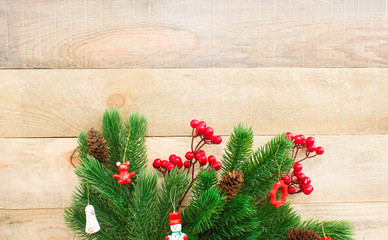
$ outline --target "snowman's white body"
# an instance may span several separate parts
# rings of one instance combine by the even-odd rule
[[[169,240],[186,240],[188,239],[187,235],[181,232],[181,228],[182,228],[181,224],[176,224],[174,225],[170,225],[170,226],[172,233],[172,234],[167,236],[166,239]]]

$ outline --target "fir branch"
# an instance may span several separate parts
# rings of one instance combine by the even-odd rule
[[[294,160],[291,157],[292,143],[285,138],[285,134],[282,134],[275,137],[265,145],[257,150],[248,161],[244,162],[241,166],[244,176],[244,183],[240,191],[245,194],[250,196],[254,196],[258,202],[262,201],[267,196],[269,191],[273,188],[273,184],[278,181],[278,178],[288,172]]]
[[[157,211],[158,207],[158,199],[157,176],[154,172],[150,174],[146,174],[145,170],[142,170],[139,175],[137,179],[137,183],[134,190],[133,199],[133,208],[131,211],[131,217],[128,219],[131,223],[132,227],[132,231],[128,233],[128,238],[131,239],[147,240],[154,239],[158,239],[158,218],[154,215]]]
[[[78,137],[78,146],[79,158],[86,158],[89,154],[89,148],[88,144],[87,139],[88,132],[82,131],[81,131]]]
[[[297,213],[291,208],[289,202],[281,206],[277,209],[268,201],[259,206],[257,215],[261,220],[262,229],[264,230],[259,239],[276,239],[281,240],[286,239],[286,234],[289,229],[297,227],[300,224],[301,220]]]
[[[192,197],[190,201],[190,205],[186,208],[184,212],[183,221],[185,225],[186,230],[189,234],[189,238],[193,235],[198,235],[203,233],[212,228],[219,218],[222,212],[225,205],[225,195],[221,194],[220,191],[216,185],[218,183],[217,176],[215,171],[211,169],[205,170],[200,170],[196,179],[193,186],[193,193]]]
[[[102,136],[106,139],[109,150],[109,164],[107,164],[111,171],[117,171],[116,162],[122,162],[122,154],[123,150],[122,148],[122,144],[125,139],[123,139],[121,131],[122,131],[122,120],[121,116],[119,112],[116,108],[110,109],[112,110],[107,109],[103,115],[102,122]]]
[[[191,199],[190,204],[184,211],[183,221],[185,225],[185,228],[188,233],[189,237],[193,235],[197,235],[202,233],[208,230],[213,227],[215,222],[219,219],[223,209],[225,205],[225,201],[226,197],[220,193],[219,189],[215,185],[202,193],[200,197],[196,199]],[[195,190],[195,184],[194,187]]]
[[[331,239],[340,240],[353,240],[353,228],[351,224],[347,221],[317,221],[312,219],[302,223],[299,227],[299,228],[303,228],[312,230],[318,233],[323,237],[324,236],[323,231],[324,230],[326,236],[333,238]]]
[[[240,123],[239,125],[235,127],[230,137],[229,141],[227,143],[225,151],[223,155],[223,162],[222,175],[226,175],[228,171],[231,172],[234,170],[240,170],[240,166],[246,159],[250,157],[252,153],[253,139],[253,134],[252,127],[247,127]]]
[[[145,168],[147,161],[146,137],[147,127],[147,120],[144,115],[137,113],[133,113],[135,114],[131,114],[124,124],[125,126],[122,131],[122,138],[126,140],[123,144],[125,147],[123,155],[124,160],[123,158],[122,162],[130,161],[132,163],[129,167],[129,172],[134,171],[132,172],[138,173]]]
[[[162,239],[170,232],[168,214],[174,211],[178,211],[179,207],[178,203],[182,197],[184,193],[189,186],[190,182],[189,175],[178,172],[178,169],[175,169],[165,175],[160,188],[158,197],[159,201],[158,208],[159,221],[158,233],[159,235],[157,239]]]
[[[213,228],[203,234],[205,237],[205,239],[213,240],[236,239],[255,239],[263,231],[261,226],[260,221],[257,217],[257,211],[254,205],[251,197],[239,194],[226,204],[224,210],[221,215],[219,219],[215,224]]]
[[[192,198],[196,199],[200,197],[202,193],[209,189],[209,188],[218,184],[218,182],[216,170],[212,169],[206,169],[200,168],[198,175],[195,181],[195,186],[192,191]]]

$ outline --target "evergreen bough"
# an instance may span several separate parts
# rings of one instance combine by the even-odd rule
[[[102,133],[109,148],[109,163],[104,165],[89,155],[86,137],[88,132],[81,132],[78,138],[80,163],[75,171],[80,182],[73,194],[71,205],[65,209],[65,220],[69,228],[73,230],[79,239],[124,240],[128,239],[159,240],[170,234],[168,213],[181,210],[183,231],[187,234],[190,240],[260,239],[285,240],[287,231],[292,228],[301,228],[310,229],[323,236],[323,229],[326,235],[338,240],[352,240],[352,227],[348,221],[320,221],[313,220],[303,221],[288,203],[277,209],[269,202],[269,193],[274,183],[278,181],[278,177],[288,173],[293,163],[291,155],[292,143],[285,138],[285,134],[278,135],[261,148],[253,151],[253,128],[239,124],[231,134],[224,153],[222,176],[236,169],[244,173],[244,182],[237,196],[228,202],[218,187],[218,179],[216,171],[210,168],[200,170],[194,182],[185,174],[176,169],[165,175],[160,184],[158,184],[156,172],[147,173],[145,168],[147,162],[146,139],[147,121],[144,116],[136,113],[124,121],[116,108],[105,112],[102,121]],[[130,161],[129,172],[134,171],[136,175],[131,184],[119,185],[112,175],[117,172],[116,161]],[[94,206],[101,229],[98,233],[90,234],[85,233],[85,207],[89,204]],[[180,204],[185,193],[190,187],[192,193],[189,205],[184,209]]]

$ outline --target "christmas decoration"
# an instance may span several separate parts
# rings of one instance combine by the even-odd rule
[[[290,240],[319,240],[321,239],[320,235],[312,230],[304,229],[292,228],[294,229],[290,229],[287,233],[287,239]]]
[[[174,213],[169,213],[169,218],[170,222],[169,222],[172,233],[171,235],[166,236],[166,240],[187,240],[188,238],[186,234],[181,232],[182,226],[182,222],[180,218],[180,212],[172,212]]]
[[[120,174],[115,174],[114,173],[113,178],[118,179],[118,183],[121,184],[131,183],[131,178],[136,175],[135,172],[132,172],[128,173],[129,168],[128,167],[130,164],[130,162],[128,161],[122,164],[119,162],[116,163],[117,167],[118,166]]]
[[[89,234],[95,233],[99,231],[100,230],[100,226],[97,220],[95,211],[93,206],[91,205],[87,205],[86,209],[85,207],[86,221],[85,232]]]
[[[227,197],[227,201],[229,201],[238,194],[239,191],[242,186],[243,182],[244,181],[242,172],[234,170],[232,171],[234,172],[228,172],[227,175],[223,176],[219,183],[219,186],[223,193],[225,193]]]
[[[222,164],[216,160],[215,156],[211,155],[207,158],[205,151],[201,149],[207,144],[219,144],[222,142],[222,138],[219,136],[213,136],[214,132],[213,128],[207,126],[205,122],[194,119],[189,123],[192,128],[192,132],[191,151],[185,153],[186,162],[182,162],[182,158],[172,153],[167,160],[162,160],[158,158],[153,161],[153,167],[164,175],[177,167],[183,171],[187,174],[192,174],[192,180],[194,180],[194,170],[197,163],[201,167],[208,165],[207,168],[212,167],[213,169],[220,170],[222,166]],[[194,142],[196,138],[200,138],[195,147],[194,146]]]
[[[288,186],[285,184],[283,180],[281,180],[277,183],[274,183],[273,188],[270,192],[271,199],[270,202],[272,204],[276,207],[274,208],[278,208],[282,205],[285,204],[285,201],[288,195]],[[282,195],[280,199],[281,200],[277,200],[277,193],[280,187],[281,189],[282,187]]]
[[[302,134],[293,136],[293,133],[287,132],[285,138],[293,142],[292,156],[294,160],[293,167],[289,173],[281,178],[288,187],[288,193],[290,194],[303,193],[309,196],[313,191],[313,187],[311,184],[311,179],[305,175],[302,171],[303,167],[301,162],[307,159],[315,157],[324,153],[324,148],[320,146],[318,147],[315,146],[315,140],[313,137],[309,137],[305,138]],[[298,154],[304,150],[305,151],[305,155],[302,159],[298,159]],[[315,155],[311,155],[311,154],[315,152]]]
[[[87,136],[87,142],[88,146],[89,154],[99,161],[104,164],[106,164],[108,160],[108,147],[106,143],[106,141],[100,132],[92,128],[91,128]]]
[[[237,125],[231,133],[221,157],[209,152],[218,152],[223,139],[215,135],[215,131],[203,121],[194,120],[190,122],[192,136],[190,149],[185,152],[155,159],[150,164],[153,168],[147,170],[147,156],[146,139],[147,121],[145,117],[137,113],[132,114],[124,121],[117,109],[105,111],[102,118],[102,134],[107,146],[106,164],[101,164],[89,151],[88,132],[80,132],[78,139],[78,147],[80,163],[74,171],[80,181],[73,195],[71,204],[65,210],[65,219],[69,228],[73,230],[79,239],[102,239],[106,240],[139,239],[151,240],[172,239],[218,240],[239,239],[260,240],[286,239],[289,229],[309,229],[324,237],[323,230],[331,238],[338,240],[352,240],[352,227],[348,221],[329,221],[303,220],[291,207],[290,201],[274,208],[274,201],[282,203],[287,193],[302,193],[309,194],[313,191],[310,178],[303,173],[303,160],[325,153],[322,147],[315,147],[316,141],[312,137],[294,136],[290,133],[277,135],[261,147],[254,149],[253,144],[254,136],[252,128],[241,124]],[[89,204],[89,194],[92,205],[98,210],[98,220],[102,230],[91,234],[85,233],[85,206]],[[120,173],[117,175],[117,162],[125,164],[118,164]],[[298,156],[306,151],[304,158]],[[122,183],[132,183],[119,185],[115,179]],[[181,223],[184,227],[184,234],[181,230]],[[281,197],[279,191],[281,187],[282,191]],[[180,211],[182,216],[177,217]]]

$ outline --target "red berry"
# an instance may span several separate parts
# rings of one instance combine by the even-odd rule
[[[300,174],[299,172],[296,176],[298,180],[303,181],[305,178],[306,177],[305,174],[304,174],[300,172]]]
[[[300,186],[299,187],[302,191],[304,188],[304,187],[308,186],[302,183],[298,185]]]
[[[330,237],[325,237],[321,238],[321,240],[332,240],[332,238]]]
[[[206,129],[206,123],[204,121],[201,121],[197,124],[199,125],[203,125]]]
[[[174,165],[180,165],[178,164],[182,163],[182,161],[180,157],[178,156],[174,158],[172,162]]]
[[[197,153],[197,154],[204,155],[205,155],[205,151],[203,150],[199,150]]]
[[[309,145],[308,144],[307,149],[309,152],[314,152],[316,148],[315,145]]]
[[[293,167],[294,170],[298,172],[300,172],[302,169],[302,164],[298,163],[295,163]]]
[[[218,171],[219,170],[223,167],[222,166],[221,162],[216,162],[214,163],[213,163],[212,167],[216,170]]]
[[[306,143],[309,145],[313,145],[315,141],[316,140],[312,137],[308,137],[306,140]]]
[[[302,145],[300,146],[304,146],[303,147],[307,145],[306,140],[307,139],[302,139],[300,144]]]
[[[183,163],[185,168],[189,168],[190,166],[190,161],[186,161]]]
[[[193,128],[197,128],[196,127],[198,124],[199,123],[198,120],[194,119],[190,122],[190,126]]]
[[[320,146],[315,149],[316,154],[321,155],[324,153],[324,148]]]
[[[203,135],[205,132],[206,127],[203,125],[198,124],[196,128],[196,133],[199,135]]]
[[[295,187],[289,186],[288,189],[288,193],[292,194],[296,192],[296,191]]]
[[[178,166],[178,167],[180,170],[183,166],[183,162],[181,162]]]
[[[208,136],[212,136],[214,132],[214,131],[211,127],[207,127],[205,130],[205,135]]]
[[[219,136],[215,136],[212,140],[213,143],[214,141],[214,144],[220,144],[222,142],[222,138]]]
[[[291,140],[292,140],[293,136],[291,132],[287,132],[286,135],[286,139]]]
[[[286,176],[282,177],[282,181],[283,180],[285,184],[289,184],[291,179],[289,175],[284,175]]]
[[[175,154],[171,154],[169,157],[169,161],[172,162],[176,156]]]
[[[308,177],[305,177],[303,181],[303,184],[308,185],[310,185],[311,181],[312,180]]]
[[[202,155],[201,155],[198,160],[198,161],[201,167],[202,166],[203,166],[207,164],[207,160],[206,156]]]
[[[198,160],[200,157],[201,156],[206,156],[204,151],[202,150],[200,150],[196,153],[195,158],[196,159]]]
[[[313,191],[313,186],[309,185],[307,185],[302,189],[304,194],[308,195],[312,193]]]
[[[153,167],[156,168],[157,168],[161,167],[162,163],[161,159],[155,159],[153,163]]]
[[[301,134],[298,136],[302,139],[305,139],[305,136]]]
[[[208,158],[208,161],[210,165],[211,165],[216,162],[216,157],[212,155],[211,154]]]
[[[294,137],[294,143],[297,144],[301,143],[302,138],[298,135]]]
[[[164,168],[166,168],[168,163],[170,163],[166,160],[163,160],[162,163],[161,167]]]
[[[185,158],[188,160],[192,160],[194,157],[194,153],[190,151],[185,154]]]
[[[213,137],[214,136],[209,136],[207,134],[205,138],[206,140],[210,140],[211,141]],[[206,132],[204,133],[206,134]]]
[[[175,165],[171,163],[170,164],[166,166],[166,169],[169,171],[173,170],[175,167]]]

